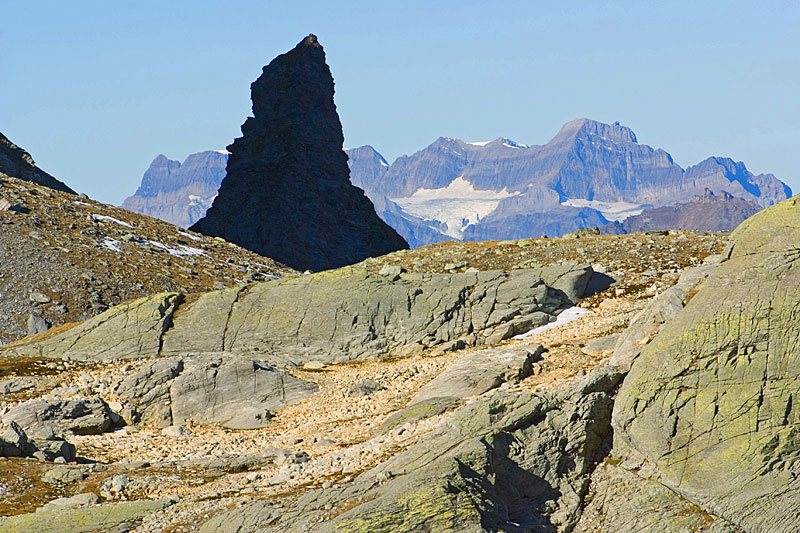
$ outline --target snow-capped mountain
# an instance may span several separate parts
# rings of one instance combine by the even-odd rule
[[[771,174],[753,175],[743,164],[724,158],[713,157],[684,170],[663,150],[640,144],[632,130],[617,123],[611,125],[581,118],[565,124],[554,138],[545,145],[530,146],[502,138],[484,142],[469,142],[442,136],[426,148],[410,156],[401,156],[390,165],[370,145],[347,150],[353,183],[363,189],[376,206],[376,211],[414,246],[447,240],[484,240],[522,238],[543,235],[557,236],[585,226],[599,226],[639,214],[646,209],[689,202],[707,189],[715,193],[725,192],[765,207],[791,196],[791,189]]]

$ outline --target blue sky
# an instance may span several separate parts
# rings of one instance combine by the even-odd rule
[[[421,149],[442,134],[476,142],[504,136],[526,144],[545,144],[567,120],[582,117],[625,124],[635,130],[640,142],[667,150],[684,167],[716,154],[744,161],[753,172],[772,172],[800,192],[800,167],[796,164],[800,133],[800,1],[763,2],[531,2],[421,2],[124,1],[0,1],[0,131],[29,151],[42,168],[93,198],[116,204],[133,193],[150,161],[160,153],[181,161],[190,153],[224,147],[240,134],[239,127],[250,112],[249,85],[273,57],[294,47],[307,33],[315,33],[325,48],[336,84],[336,100],[348,148],[370,143],[389,160]]]

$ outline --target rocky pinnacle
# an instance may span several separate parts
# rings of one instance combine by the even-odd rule
[[[322,47],[314,35],[309,35],[292,50],[274,59],[251,86],[253,113],[242,126],[243,135],[227,148],[231,153],[219,194],[206,215],[191,228],[209,236],[218,236],[265,256],[275,258],[298,269],[324,270],[349,264],[407,247],[406,242],[376,215],[374,207],[361,190],[350,184],[347,156],[343,151],[342,127],[335,108],[333,80]]]

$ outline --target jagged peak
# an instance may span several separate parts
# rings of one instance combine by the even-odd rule
[[[594,135],[603,139],[618,142],[623,142],[638,143],[637,137],[631,129],[616,122],[612,124],[608,124],[585,118],[581,118],[567,122],[549,143],[570,142],[580,136]]]

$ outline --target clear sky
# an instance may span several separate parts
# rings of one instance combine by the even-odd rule
[[[742,160],[756,173],[771,172],[800,192],[800,167],[796,164],[800,139],[800,1],[670,1],[666,2],[528,1],[279,2],[275,1],[90,1],[0,0],[0,131],[31,153],[39,166],[92,198],[117,204],[134,191],[151,160],[160,153],[182,161],[188,154],[230,145],[250,111],[249,84],[260,75],[262,66],[313,32],[325,48],[336,84],[336,100],[348,148],[370,143],[389,160],[418,151],[443,134],[475,142],[504,136],[526,144],[545,144],[567,120],[582,117],[625,124],[635,130],[640,142],[667,150],[684,168],[714,154]]]

